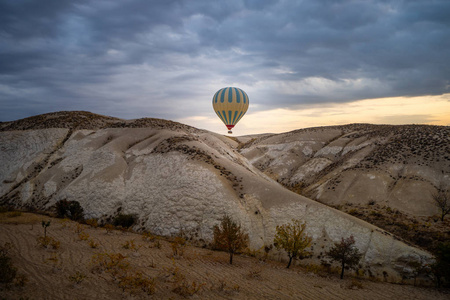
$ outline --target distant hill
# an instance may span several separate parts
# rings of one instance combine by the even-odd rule
[[[450,127],[419,125],[404,125],[398,126],[386,125],[350,124],[352,125],[311,128],[263,137],[248,142],[241,148],[241,152],[253,165],[285,186],[309,198],[331,205],[362,204],[377,204],[418,216],[428,216],[439,213],[431,197],[439,189],[450,190]]]
[[[349,124],[351,125],[310,128],[279,134],[268,135],[252,139],[246,138],[244,144],[240,146],[241,152],[254,166],[292,191],[356,216],[423,247],[433,249],[437,242],[450,239],[450,221],[440,222],[437,216],[440,212],[433,199],[433,195],[440,190],[450,192],[450,126],[409,125],[387,125]]]
[[[144,118],[133,120],[126,120],[118,118],[105,116],[85,111],[61,111],[34,116],[14,121],[0,123],[0,131],[22,130],[60,128],[64,128],[72,130],[91,129],[116,128],[142,128],[149,127],[156,128],[179,129],[185,129],[193,128],[187,125],[167,120],[152,118]]]
[[[52,211],[55,203],[63,199],[78,201],[89,218],[97,218],[100,223],[106,223],[119,213],[135,214],[139,220],[134,230],[148,230],[160,235],[171,236],[182,233],[204,244],[211,242],[213,226],[227,213],[248,231],[252,249],[259,249],[272,244],[276,226],[290,221],[294,218],[307,222],[307,233],[313,237],[313,256],[310,261],[318,263],[324,251],[342,238],[354,235],[357,246],[364,255],[361,266],[366,275],[394,280],[414,276],[414,271],[408,266],[413,262],[422,264],[429,263],[431,254],[402,241],[399,237],[348,214],[339,211],[317,201],[329,204],[350,203],[369,205],[366,201],[402,208],[400,200],[384,199],[383,185],[400,199],[404,190],[397,186],[410,183],[411,170],[421,169],[420,180],[414,180],[421,186],[414,191],[430,189],[439,184],[441,177],[433,178],[434,174],[448,176],[448,165],[434,161],[445,149],[448,128],[421,126],[403,127],[364,125],[355,125],[307,129],[277,135],[231,138],[171,121],[156,119],[123,120],[84,112],[57,112],[0,124],[0,204],[20,208]],[[420,132],[425,142],[444,139],[443,143],[419,149],[428,149],[420,165],[408,165],[414,161],[402,146],[396,146],[396,141],[404,141],[403,136],[410,136],[412,146],[415,132]],[[425,204],[412,202],[414,211],[433,213]],[[271,256],[275,259],[285,259],[285,253],[272,251]],[[365,194],[374,194],[374,198],[368,198]],[[388,159],[383,151],[388,151]],[[353,192],[355,201],[350,196]]]

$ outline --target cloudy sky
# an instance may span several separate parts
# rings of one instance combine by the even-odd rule
[[[234,130],[236,135],[267,132],[280,132],[306,127],[361,122],[370,123],[450,125],[450,1],[446,0],[352,0],[232,0],[222,1],[200,0],[125,0],[121,1],[99,0],[93,1],[71,0],[0,0],[0,121],[8,121],[48,112],[66,110],[81,110],[128,119],[147,117],[163,118],[226,134],[226,129],[212,110],[212,97],[218,89],[228,86],[241,87],[250,97],[250,109]]]

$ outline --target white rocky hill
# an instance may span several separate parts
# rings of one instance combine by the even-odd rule
[[[285,186],[303,195],[329,205],[362,204],[377,204],[417,216],[429,216],[440,213],[431,196],[440,189],[450,190],[450,126],[405,125],[401,126],[358,124],[342,126],[311,128],[257,138],[249,140],[242,148],[241,153],[256,167]]]
[[[363,147],[371,139],[352,137],[353,141],[345,144],[338,141],[352,136],[338,128],[328,133],[321,129],[305,131],[302,142],[291,133],[292,138],[262,137],[243,148],[244,156],[239,153],[237,141],[217,134],[173,122],[155,119],[123,120],[81,112],[58,112],[0,124],[0,199],[2,204],[25,208],[49,210],[59,199],[77,200],[84,209],[86,217],[95,218],[105,221],[119,213],[135,214],[139,220],[134,230],[148,230],[161,235],[176,235],[182,232],[208,244],[212,237],[212,228],[224,214],[228,214],[248,231],[252,248],[257,249],[272,243],[276,225],[283,224],[294,218],[306,221],[308,234],[313,237],[314,260],[322,256],[325,250],[343,237],[354,236],[358,248],[363,252],[362,267],[368,274],[394,280],[414,275],[413,262],[428,263],[431,255],[427,252],[406,244],[387,232],[368,223],[288,190],[271,177],[300,180],[324,170],[337,155],[352,155],[354,161],[362,162],[363,153],[374,146]],[[318,179],[308,186],[313,195],[326,195],[327,186]],[[288,168],[296,163],[295,157],[301,157],[305,163],[294,171]],[[347,170],[347,164],[331,169],[337,172]],[[273,258],[284,258],[286,254],[272,252]],[[382,171],[370,171],[370,176],[378,176]],[[265,169],[261,166],[269,155]]]

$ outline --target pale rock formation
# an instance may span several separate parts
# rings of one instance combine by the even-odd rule
[[[362,151],[371,145],[366,141],[354,145],[325,147],[319,136],[309,132],[305,134],[307,141],[294,141],[272,146],[254,144],[240,153],[236,149],[237,143],[231,139],[209,132],[192,129],[146,128],[110,128],[85,130],[47,129],[0,132],[1,181],[0,189],[2,202],[21,207],[32,207],[49,210],[58,200],[65,199],[78,201],[84,209],[87,218],[94,217],[104,221],[118,212],[137,215],[138,221],[135,230],[149,230],[156,234],[171,236],[182,232],[208,244],[212,238],[212,229],[226,213],[241,224],[249,234],[252,249],[257,249],[272,243],[276,226],[298,219],[307,223],[307,233],[313,237],[313,261],[342,237],[354,236],[358,247],[363,253],[362,266],[376,276],[389,275],[389,280],[397,280],[402,277],[412,276],[413,271],[406,268],[409,260],[431,262],[431,255],[425,251],[407,245],[388,233],[370,224],[297,194],[288,190],[255,167],[266,156],[270,166],[294,168],[295,160],[291,155],[297,155],[304,163],[293,171],[292,180],[298,180],[319,173],[332,164],[329,155]],[[354,181],[377,182],[389,189],[382,171],[374,170],[363,175],[353,174],[348,183],[342,179],[343,185],[354,185]],[[326,197],[325,187],[331,178],[317,184],[318,197]],[[401,208],[401,186],[391,191]],[[355,156],[344,170],[358,163],[362,159]],[[284,252],[273,252],[272,256],[282,259],[286,258]],[[322,134],[330,138],[335,138],[339,130]],[[287,162],[281,154],[284,150],[289,152]],[[386,192],[380,190],[380,198]],[[40,166],[36,171],[32,166]],[[370,192],[376,193],[378,188]]]

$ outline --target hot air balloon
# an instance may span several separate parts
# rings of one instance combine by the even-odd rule
[[[232,132],[231,130],[245,114],[248,108],[249,104],[249,99],[247,95],[244,91],[239,88],[233,87],[225,87],[216,92],[212,100],[213,108],[216,113],[228,129],[228,133],[231,134]]]

